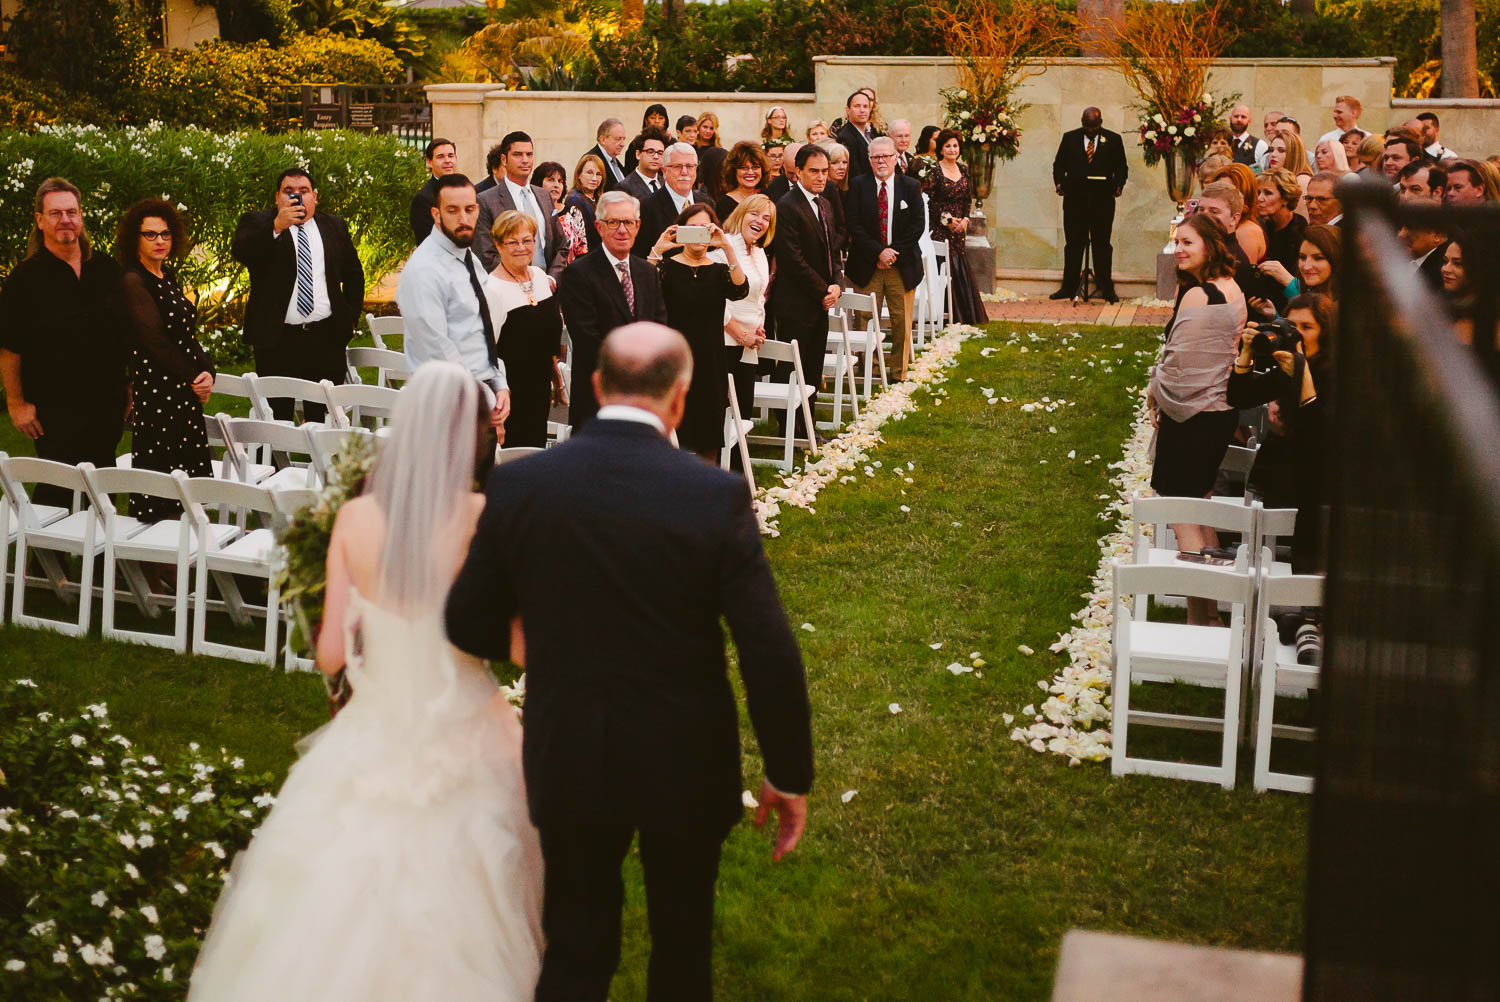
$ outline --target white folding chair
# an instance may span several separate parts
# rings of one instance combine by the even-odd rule
[[[1255,715],[1254,789],[1261,792],[1271,789],[1305,793],[1313,792],[1312,776],[1272,771],[1270,761],[1273,738],[1286,738],[1309,741],[1315,737],[1314,728],[1276,724],[1274,720],[1275,697],[1280,696],[1305,696],[1319,685],[1319,667],[1297,663],[1295,645],[1281,645],[1276,625],[1270,615],[1274,607],[1319,608],[1322,604],[1324,578],[1316,575],[1274,575],[1268,566],[1261,569],[1257,599],[1261,657],[1255,685],[1257,703]],[[1269,564],[1271,555],[1267,552],[1262,563]]]
[[[888,375],[884,354],[884,340],[878,317],[875,312],[875,298],[873,294],[866,294],[846,290],[841,295],[833,308],[844,315],[846,332],[851,352],[864,360],[863,388],[862,394],[865,399],[871,398],[877,367],[880,386],[885,389],[889,384]],[[862,326],[858,321],[859,315],[867,318]]]
[[[279,516],[273,495],[263,487],[210,478],[184,478],[178,482],[182,500],[197,538],[192,644],[193,652],[274,666],[277,659],[277,630],[281,618],[274,526]],[[225,611],[237,626],[246,626],[256,614],[264,619],[264,643],[259,651],[207,639],[208,612]],[[262,516],[262,525],[225,535],[207,514],[213,507],[254,512]],[[240,590],[236,575],[265,580],[266,596],[263,606],[246,601]],[[210,598],[210,583],[217,586],[220,599]]]
[[[399,316],[377,317],[367,312],[366,320],[371,332],[372,339],[376,348],[387,350],[395,350],[392,345],[387,343],[386,338],[404,337],[404,319]]]
[[[571,425],[563,422],[549,421],[547,425],[548,447],[567,441],[571,434]]]
[[[317,487],[317,478],[311,459],[312,446],[307,432],[318,429],[272,421],[244,418],[226,418],[221,414],[225,442],[234,450],[237,462],[243,462],[248,469],[252,464],[252,457],[266,461],[252,465],[271,465],[274,471],[256,483],[272,491]],[[292,458],[299,455],[308,455],[307,463],[298,463]]]
[[[388,422],[400,391],[391,387],[367,385],[362,383],[336,385],[326,379],[320,382],[328,411],[328,426],[337,428],[360,427],[365,419],[371,419],[376,429]]]
[[[376,385],[383,387],[390,386],[392,380],[404,382],[412,376],[410,364],[404,353],[382,348],[360,347],[347,347],[345,353],[350,383],[357,384],[364,382],[360,368],[376,368]]]
[[[1238,489],[1239,494],[1214,495],[1232,498],[1240,498],[1244,496],[1249,477],[1257,455],[1258,447],[1231,444],[1226,449],[1225,455],[1220,465],[1220,469],[1231,489]]]
[[[1218,783],[1226,789],[1234,787],[1247,623],[1255,582],[1253,574],[1217,568],[1117,564],[1114,571],[1112,712],[1113,716],[1112,772],[1116,775],[1131,773]],[[1129,728],[1140,724],[1221,733],[1220,763],[1211,765],[1130,757],[1128,750]],[[1219,718],[1131,709],[1131,684],[1143,675],[1200,686],[1224,689],[1223,713]],[[1230,603],[1232,624],[1228,627],[1197,626],[1132,618],[1123,597],[1169,593]]]
[[[183,653],[187,651],[188,605],[192,559],[196,550],[194,534],[182,506],[182,493],[177,481],[188,479],[180,470],[170,474],[144,470],[93,467],[90,463],[80,466],[95,514],[99,517],[103,544],[103,562],[101,637],[159,646]],[[148,618],[156,619],[160,605],[170,601],[174,611],[174,626],[172,635],[116,628],[115,619],[117,568],[123,575],[135,604]],[[179,516],[151,523],[117,512],[117,496],[137,495],[173,501]],[[176,567],[175,594],[154,594],[140,567],[143,562]],[[209,531],[216,538],[229,538],[239,533],[235,526],[214,524]]]
[[[934,333],[940,331],[952,322],[954,315],[954,293],[949,259],[950,255],[948,242],[943,239],[934,239],[932,243],[935,268],[932,286],[933,299],[930,309],[929,322]]]
[[[751,461],[771,464],[788,471],[792,468],[794,446],[803,441],[815,457],[818,451],[814,435],[814,425],[810,402],[816,391],[805,379],[797,341],[783,342],[767,340],[757,349],[763,361],[792,365],[790,378],[781,383],[770,378],[754,384],[753,406],[758,409],[785,411],[785,430],[782,436],[752,436],[747,440],[752,444],[779,444],[783,446],[782,459],[755,459]],[[805,423],[806,433],[803,437],[796,434],[796,417],[799,410]]]
[[[255,373],[247,373],[243,375],[237,375],[220,372],[216,374],[212,393],[217,394],[236,397],[246,400],[253,412],[254,406],[254,397],[251,391],[249,379]]]
[[[742,417],[734,377],[731,373],[727,378],[728,382],[728,405],[726,409],[724,444],[720,452],[720,467],[726,470],[731,470],[731,449],[738,450],[743,473],[752,496],[756,490],[747,443],[747,438],[754,424],[752,420]]]
[[[499,466],[535,455],[545,451],[544,447],[532,447],[519,446],[515,447],[497,447],[495,465]]]
[[[261,421],[276,421],[271,401],[280,400],[292,400],[296,412],[301,415],[308,403],[326,407],[326,396],[319,382],[287,376],[263,376],[248,372],[244,378],[251,394],[252,406],[252,416]]]
[[[12,488],[4,477],[3,464],[8,456],[0,451],[0,544],[6,548],[0,551],[0,617],[8,613],[6,601],[8,584],[13,572],[9,560],[9,548],[16,541],[21,521],[21,517],[17,501],[12,500]],[[35,504],[27,497],[25,501],[39,528],[52,524],[69,515],[71,510],[65,507]],[[17,485],[14,491],[23,494],[21,487]],[[19,569],[14,573],[22,573]]]
[[[1256,540],[1256,552],[1261,555],[1262,562],[1260,566],[1276,576],[1288,575],[1292,573],[1290,562],[1274,560],[1280,538],[1293,536],[1299,509],[1270,509],[1259,507]]]
[[[833,390],[831,421],[818,423],[820,427],[832,430],[842,427],[844,404],[846,393],[853,418],[859,418],[859,392],[854,373],[856,344],[868,354],[867,336],[852,334],[849,312],[835,308],[829,311],[828,319],[829,329],[828,340],[822,367],[823,374],[831,379]],[[815,409],[819,402],[814,399]]]
[[[314,428],[306,431],[313,468],[319,483],[325,486],[337,481],[336,464],[339,456],[355,441],[363,442],[367,448],[376,449],[379,439],[372,431],[358,427],[342,428]]]
[[[75,504],[75,510],[61,517],[51,517],[56,510],[33,505],[24,489],[26,484],[46,485],[75,492],[75,496],[86,495],[88,489],[80,468],[47,460],[28,457],[10,457],[0,452],[0,482],[17,513],[11,618],[14,625],[51,630],[73,636],[87,636],[91,620],[94,560],[104,549],[98,533],[99,517],[93,512]],[[76,594],[80,609],[75,623],[27,614],[24,608],[25,592],[30,582],[26,574],[29,555],[34,552],[51,589],[64,602]],[[68,581],[59,555],[79,556],[81,563],[81,580],[77,586]]]
[[[1199,524],[1221,531],[1238,533],[1241,540],[1236,549],[1235,568],[1238,572],[1249,572],[1254,554],[1257,506],[1236,499],[1218,498],[1153,497],[1136,497],[1132,502],[1132,563],[1156,566],[1204,566],[1181,559],[1169,526],[1173,524]],[[1146,595],[1136,595],[1134,615],[1143,618],[1146,608]],[[1153,526],[1152,539],[1148,541],[1145,535],[1146,525]]]

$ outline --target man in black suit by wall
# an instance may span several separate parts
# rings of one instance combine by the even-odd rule
[[[486,176],[475,185],[476,195],[494,188],[504,176],[503,163],[501,144],[497,143],[488,150],[486,157]]]
[[[873,104],[869,94],[862,90],[850,95],[846,102],[846,119],[835,135],[836,140],[848,149],[850,156],[849,172],[851,178],[871,173],[869,154],[870,141],[882,134],[870,123]]]
[[[909,356],[909,327],[912,316],[913,291],[921,281],[923,269],[918,244],[924,228],[925,218],[920,183],[896,171],[898,153],[893,140],[880,136],[869,145],[873,174],[851,179],[846,208],[850,239],[846,273],[860,291],[875,295],[877,317],[883,300],[890,313],[894,356],[888,369],[896,380],[904,379]]]
[[[430,232],[433,226],[431,211],[435,204],[435,183],[439,178],[457,172],[456,146],[447,138],[435,137],[422,150],[431,177],[414,196],[409,207],[409,221],[413,234],[415,244],[420,244]]]
[[[1102,128],[1102,115],[1098,108],[1091,107],[1082,112],[1082,128],[1064,133],[1054,160],[1053,177],[1057,193],[1063,197],[1063,215],[1065,243],[1063,285],[1049,297],[1055,300],[1072,299],[1078,288],[1086,246],[1092,245],[1092,267],[1099,294],[1110,303],[1118,302],[1112,279],[1112,246],[1110,241],[1116,200],[1122,193],[1128,173],[1123,142],[1119,134]]]
[[[634,254],[645,258],[662,233],[672,224],[687,205],[701,202],[712,206],[713,200],[705,190],[695,188],[698,162],[696,150],[690,144],[679,142],[667,147],[662,172],[666,185],[644,202],[641,208],[641,223],[633,249]]]
[[[665,324],[666,311],[656,267],[630,252],[640,223],[640,208],[636,198],[620,190],[601,194],[597,205],[595,222],[602,239],[600,250],[581,256],[559,275],[557,296],[572,343],[572,396],[569,406],[569,421],[575,433],[591,420],[599,407],[592,380],[600,347],[609,330],[643,319]]]
[[[310,174],[296,167],[283,171],[276,181],[275,209],[247,212],[240,219],[230,248],[233,257],[248,268],[250,289],[245,318],[245,337],[254,348],[255,370],[259,375],[282,375],[343,384],[347,370],[344,349],[352,338],[364,295],[366,277],[346,225],[339,217],[317,211],[317,192]],[[275,401],[272,408],[278,420],[290,420],[294,414],[292,401]],[[317,405],[304,404],[306,420],[322,420],[324,409]]]
[[[813,763],[809,703],[801,657],[776,591],[744,481],[673,448],[666,437],[680,420],[691,375],[690,349],[681,335],[657,324],[637,323],[612,332],[603,344],[593,387],[606,405],[589,426],[543,454],[495,469],[470,552],[446,602],[447,635],[457,647],[491,660],[508,657],[511,617],[521,618],[528,683],[523,759],[530,814],[539,831],[545,867],[543,926],[547,945],[535,994],[536,1002],[603,1002],[619,960],[624,858],[638,836],[652,944],[645,997],[652,1002],[710,999],[714,893],[722,843],[742,815],[738,711],[728,676],[721,618],[734,638],[750,717],[766,767],[755,824],[779,813],[774,861],[795,847],[805,826]]]
[[[501,263],[491,230],[496,219],[506,211],[518,210],[530,216],[536,225],[538,237],[531,264],[554,276],[559,274],[564,266],[566,245],[559,220],[552,214],[552,198],[542,187],[530,183],[534,153],[531,139],[527,133],[516,131],[505,135],[500,144],[500,163],[504,174],[494,187],[478,195],[479,213],[473,245],[474,250],[486,271],[494,271]]]
[[[605,176],[600,193],[619,187],[627,175],[626,169],[619,158],[627,144],[627,136],[624,124],[618,118],[608,118],[599,124],[596,135],[596,145],[585,153],[596,155],[605,163]]]

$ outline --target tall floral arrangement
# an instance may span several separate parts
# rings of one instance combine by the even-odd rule
[[[1106,56],[1112,60],[1141,100],[1139,134],[1147,164],[1155,164],[1179,146],[1193,160],[1207,148],[1210,135],[1223,121],[1238,94],[1216,100],[1209,91],[1210,64],[1224,52],[1235,36],[1227,0],[1213,0],[1204,4],[1149,4],[1130,7],[1123,23],[1104,33],[1100,41]]]

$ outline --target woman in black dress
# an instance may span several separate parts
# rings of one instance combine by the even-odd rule
[[[579,160],[575,169],[573,187],[565,200],[560,222],[568,243],[568,263],[585,254],[598,249],[602,240],[594,223],[598,196],[602,193],[606,166],[596,154],[588,153]]]
[[[759,144],[749,141],[742,141],[735,144],[726,157],[721,172],[721,187],[724,192],[716,201],[714,205],[716,215],[720,220],[727,219],[740,204],[750,197],[765,190],[769,173],[769,163]]]
[[[742,299],[748,292],[747,279],[737,256],[730,249],[712,208],[705,203],[687,204],[674,225],[665,229],[648,256],[659,267],[669,324],[688,339],[693,359],[693,372],[682,420],[677,429],[679,447],[696,453],[711,463],[716,463],[724,442],[724,423],[728,399],[724,328],[725,302]],[[679,243],[676,239],[680,226],[705,226],[711,234],[708,243]],[[708,250],[717,248],[727,256],[728,264],[710,260]],[[681,252],[671,257],[662,257],[666,252],[679,248]]]
[[[546,447],[547,424],[553,399],[561,400],[562,378],[555,362],[561,345],[562,318],[548,274],[531,264],[538,234],[534,219],[525,213],[512,210],[501,213],[492,226],[492,235],[500,254],[500,265],[490,274],[484,288],[494,328],[498,331],[497,350],[504,363],[511,396],[511,410],[504,427],[504,447]]]
[[[216,369],[195,336],[196,316],[194,304],[185,298],[169,260],[187,250],[185,229],[174,206],[165,200],[147,199],[129,207],[120,223],[116,243],[117,253],[125,267],[122,288],[131,340],[132,398],[132,467],[167,473],[180,469],[193,478],[213,476],[202,408],[212,390]],[[181,515],[181,506],[165,499],[131,495],[130,513],[143,521],[156,521]]]
[[[929,224],[933,240],[946,240],[948,247],[948,271],[952,285],[955,321],[962,324],[981,325],[988,321],[987,310],[973,282],[966,255],[966,242],[970,211],[970,180],[966,168],[960,160],[961,143],[957,130],[945,129],[937,134],[936,143],[940,156],[936,169],[930,172],[925,188],[929,196]]]

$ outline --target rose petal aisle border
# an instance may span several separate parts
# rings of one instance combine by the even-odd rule
[[[778,519],[784,504],[813,512],[812,503],[825,485],[860,467],[883,438],[879,429],[888,422],[901,419],[918,409],[914,394],[921,389],[931,389],[945,382],[964,341],[971,337],[984,337],[984,332],[978,328],[965,325],[950,325],[934,338],[912,363],[906,379],[890,386],[867,403],[856,420],[849,423],[838,436],[824,443],[819,458],[805,463],[801,469],[780,475],[778,484],[757,489],[753,504],[762,533],[769,536],[779,536]]]
[[[1099,516],[1103,521],[1118,513],[1114,530],[1099,538],[1100,559],[1085,606],[1071,617],[1078,623],[1049,648],[1054,652],[1067,652],[1070,664],[1048,680],[1039,680],[1036,685],[1047,694],[1039,709],[1030,703],[1020,713],[1033,722],[1011,729],[1010,738],[1038,752],[1065,756],[1073,766],[1083,760],[1102,761],[1111,755],[1111,713],[1113,564],[1131,556],[1133,545],[1131,529],[1132,498],[1150,495],[1151,460],[1148,453],[1152,430],[1142,387],[1131,435],[1124,443],[1122,459],[1109,467],[1119,472],[1110,481],[1117,491],[1113,499],[1099,495],[1110,503]],[[1006,713],[1003,718],[1008,725],[1016,718]]]

